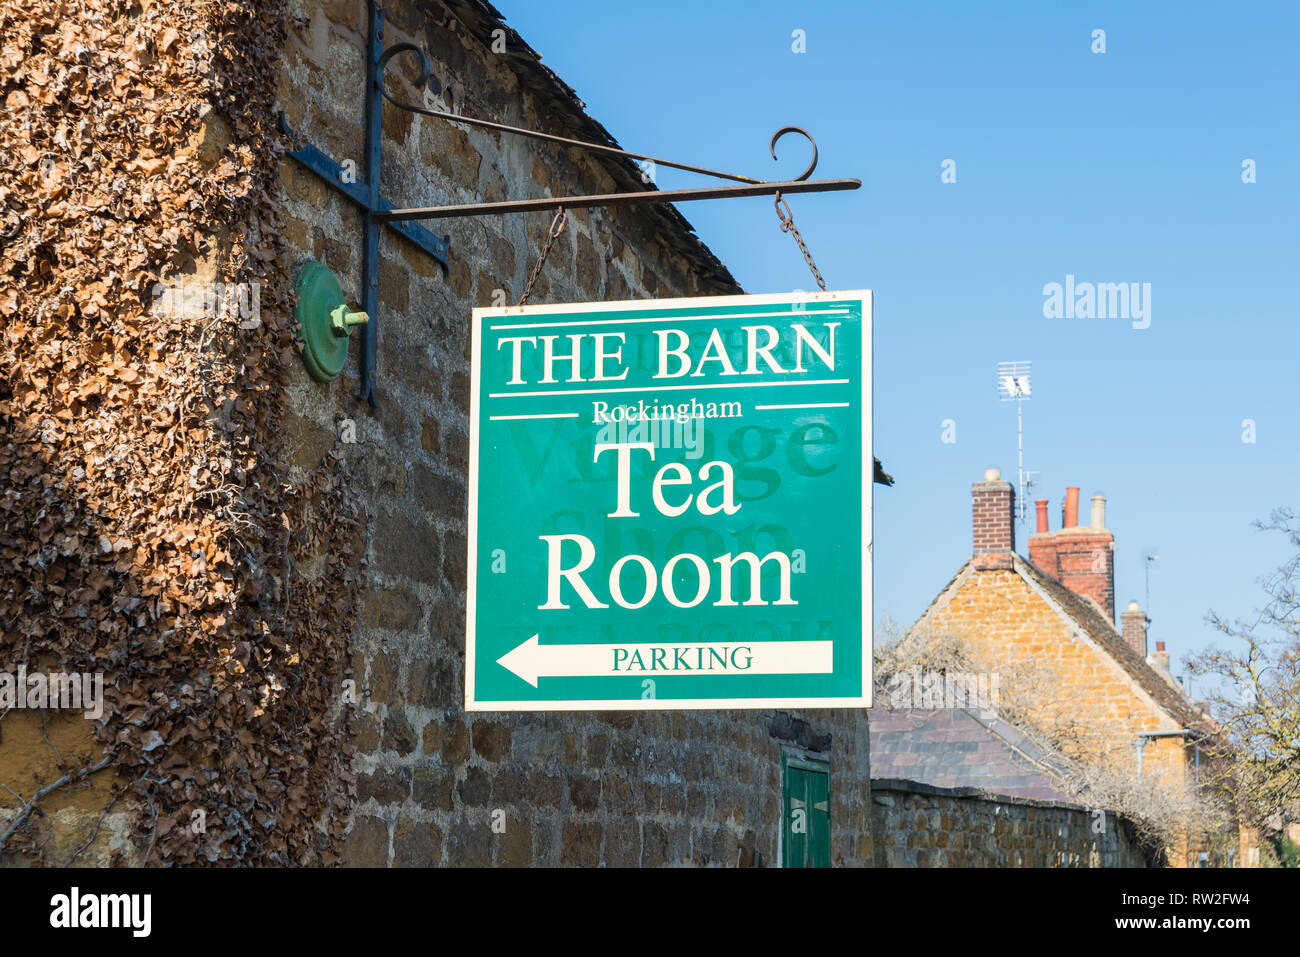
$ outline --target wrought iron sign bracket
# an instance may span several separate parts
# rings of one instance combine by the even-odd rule
[[[377,337],[379,248],[380,226],[389,227],[433,257],[447,275],[450,235],[437,236],[416,224],[416,220],[457,218],[548,210],[672,203],[689,201],[859,189],[861,182],[856,179],[809,180],[817,164],[817,145],[806,131],[796,126],[783,127],[772,136],[768,149],[774,161],[776,142],[788,133],[797,133],[808,139],[813,149],[811,163],[801,175],[789,180],[767,181],[627,151],[611,145],[593,143],[417,106],[393,98],[383,86],[383,73],[389,61],[399,53],[415,53],[420,59],[420,74],[414,86],[442,93],[441,83],[431,75],[427,55],[413,43],[399,43],[383,50],[382,41],[385,13],[374,0],[368,0],[367,77],[366,81],[364,180],[360,180],[314,145],[304,141],[280,113],[280,129],[294,141],[288,154],[360,208],[363,217],[362,302],[370,320],[362,328],[359,398],[377,406]],[[405,111],[466,125],[518,135],[735,182],[739,185],[658,191],[654,190],[441,206],[398,208],[381,196],[379,189],[382,139],[381,111],[382,99]]]

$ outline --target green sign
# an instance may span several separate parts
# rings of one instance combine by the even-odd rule
[[[490,711],[870,706],[871,524],[870,291],[475,309],[473,316],[466,655],[466,709]]]

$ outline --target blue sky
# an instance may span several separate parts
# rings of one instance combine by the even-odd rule
[[[1215,639],[1204,613],[1249,618],[1262,601],[1257,580],[1287,556],[1285,540],[1251,528],[1277,506],[1299,506],[1300,422],[1292,371],[1300,343],[1295,285],[1300,217],[1300,70],[1293,50],[1300,14],[1289,4],[981,4],[903,4],[735,2],[497,2],[497,7],[627,149],[766,178],[797,174],[806,164],[806,145],[787,136],[775,164],[765,151],[770,134],[787,123],[807,128],[820,146],[818,177],[857,176],[865,185],[857,192],[792,197],[789,204],[830,288],[875,290],[874,447],[898,484],[875,492],[876,613],[909,625],[970,554],[970,484],[992,465],[1015,479],[1015,404],[998,402],[994,374],[997,361],[1032,359],[1034,396],[1025,406],[1026,467],[1040,470],[1032,498],[1047,498],[1055,529],[1066,485],[1080,486],[1083,518],[1094,491],[1109,497],[1108,526],[1116,535],[1116,602],[1143,601],[1143,554],[1159,551],[1151,576],[1151,640],[1165,640],[1176,662]],[[791,237],[780,233],[770,199],[685,204],[680,208],[749,293],[781,292],[814,286]],[[1150,327],[1136,330],[1127,319],[1045,319],[1043,287],[1069,274],[1079,281],[1151,283]],[[701,183],[700,178],[660,169],[662,189]],[[1242,162],[1255,160],[1257,183],[1242,183]],[[956,161],[956,183],[940,182],[945,159]],[[956,443],[941,442],[946,418],[956,421]],[[805,31],[806,53],[792,52],[794,30]],[[1105,54],[1091,52],[1096,29],[1105,30]],[[1242,442],[1244,419],[1254,420],[1255,442]]]

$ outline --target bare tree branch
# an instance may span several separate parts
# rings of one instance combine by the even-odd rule
[[[80,780],[109,766],[112,760],[112,755],[108,755],[96,764],[65,775],[39,791],[29,801],[18,797],[23,804],[23,808],[10,823],[4,834],[0,836],[0,850],[2,850],[10,837],[23,825],[41,800],[61,787],[74,781]]]
[[[1300,818],[1300,519],[1289,509],[1274,510],[1268,522],[1255,522],[1257,529],[1282,533],[1298,551],[1259,582],[1268,600],[1252,622],[1227,621],[1211,610],[1205,620],[1230,642],[1228,649],[1214,647],[1188,660],[1191,674],[1218,680],[1210,696],[1211,711],[1222,727],[1216,783],[1229,793],[1242,818],[1251,824],[1277,829],[1284,820]]]

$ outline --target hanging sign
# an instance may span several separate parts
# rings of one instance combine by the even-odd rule
[[[466,710],[610,710],[869,706],[871,681],[871,292],[863,291],[475,309],[473,315],[466,647]]]

